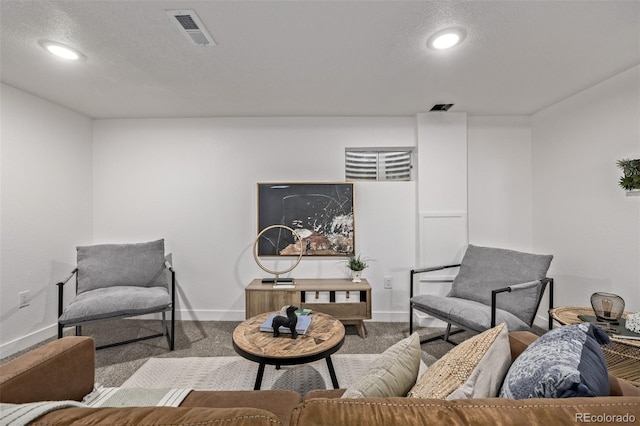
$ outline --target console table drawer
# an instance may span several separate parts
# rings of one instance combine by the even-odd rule
[[[348,279],[296,279],[294,287],[282,288],[276,288],[271,284],[263,284],[261,280],[255,279],[245,289],[245,307],[247,319],[266,312],[277,311],[287,305],[293,305],[303,308],[311,309],[312,311],[325,313],[348,324],[355,324],[361,337],[365,337],[366,331],[363,320],[372,319],[371,304],[371,287],[365,278],[361,283],[354,283]]]
[[[320,312],[325,313],[339,319],[344,320],[367,319],[371,317],[367,312],[367,302],[357,302],[355,303],[303,303],[301,307],[310,309],[315,312]]]
[[[264,291],[254,291],[245,293],[246,301],[246,315],[247,319],[251,318],[262,313],[280,310],[283,306],[290,305],[299,306],[301,302],[299,293],[282,290],[276,290]]]

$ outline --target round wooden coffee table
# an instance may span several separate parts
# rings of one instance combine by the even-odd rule
[[[324,359],[325,358],[334,389],[339,387],[335,372],[330,356],[341,348],[344,342],[345,332],[343,324],[338,320],[326,314],[318,312],[312,314],[312,320],[306,335],[299,334],[297,339],[292,339],[289,334],[282,334],[274,339],[273,333],[260,331],[260,327],[273,312],[268,312],[253,317],[243,322],[236,327],[233,333],[233,346],[236,352],[241,356],[252,361],[259,363],[254,389],[260,390],[265,364],[275,365],[278,370],[281,365],[297,365]]]

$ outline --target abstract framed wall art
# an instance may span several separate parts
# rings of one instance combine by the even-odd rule
[[[258,243],[258,256],[299,256],[301,248],[304,256],[350,256],[355,254],[354,215],[354,183],[257,183],[258,201],[258,234],[268,227],[274,225],[282,225],[292,228],[302,238],[302,244],[295,239],[291,232],[279,227],[265,232]]]

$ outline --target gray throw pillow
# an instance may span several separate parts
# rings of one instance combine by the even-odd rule
[[[167,287],[168,283],[164,266],[164,239],[155,241],[131,244],[107,244],[77,247],[77,262],[78,270],[77,277],[78,281],[77,294],[96,289],[118,286],[154,287],[158,286]]]
[[[421,355],[420,340],[417,332],[396,343],[386,350],[372,363],[367,372],[347,388],[341,398],[391,397],[404,397],[416,382],[420,367]]]

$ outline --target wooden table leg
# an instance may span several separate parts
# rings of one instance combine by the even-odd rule
[[[366,327],[364,321],[362,320],[342,320],[343,325],[351,325],[355,326],[358,334],[361,338],[365,338],[367,333]]]
[[[365,338],[367,333],[364,321],[360,320],[356,325],[358,332],[358,333],[361,338]]]
[[[327,356],[329,357],[325,358],[331,379],[334,389],[339,389],[339,386],[333,364],[330,356]]]
[[[259,366],[258,370],[254,387],[254,390],[260,390],[264,372],[265,367],[265,363],[260,363]]]

